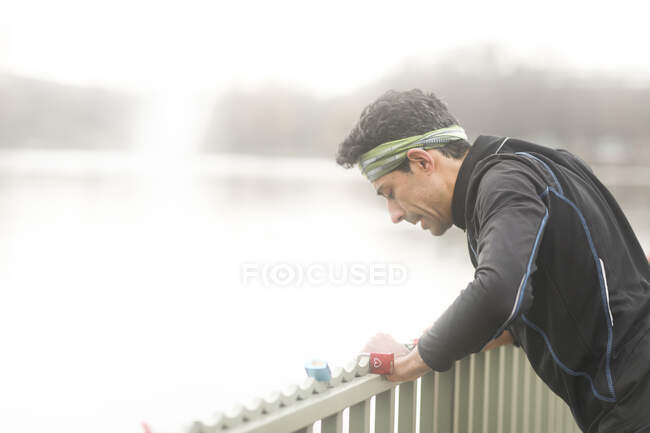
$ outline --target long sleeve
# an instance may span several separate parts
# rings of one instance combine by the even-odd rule
[[[418,343],[419,353],[428,366],[437,371],[448,370],[454,361],[478,351],[492,339],[498,337],[509,324],[532,305],[531,275],[535,270],[535,259],[549,215],[547,207],[538,194],[545,188],[545,183],[527,164],[514,160],[505,160],[491,166],[482,177],[477,189],[473,213],[478,235],[476,242],[477,265],[473,279]]]

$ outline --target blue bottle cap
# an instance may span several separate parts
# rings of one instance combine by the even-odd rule
[[[312,377],[316,380],[322,382],[329,382],[331,379],[331,372],[327,362],[318,359],[314,359],[305,362],[304,367],[306,372],[309,377]]]

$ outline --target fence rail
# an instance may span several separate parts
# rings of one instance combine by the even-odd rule
[[[327,384],[308,379],[300,386],[292,386],[284,392],[278,392],[266,399],[259,399],[250,407],[239,406],[227,413],[219,413],[210,421],[196,421],[190,429],[191,433],[274,433],[291,432],[310,433],[319,431],[323,433],[489,433],[567,433],[580,432],[566,404],[548,389],[531,368],[523,352],[513,346],[503,346],[494,350],[472,355],[455,363],[452,369],[443,373],[432,372],[416,380],[395,385],[380,376],[369,374],[367,360],[334,370],[332,380]]]

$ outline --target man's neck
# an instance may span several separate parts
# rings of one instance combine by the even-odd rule
[[[463,162],[468,153],[464,153],[466,154],[460,159],[450,158],[444,158],[445,162],[444,161],[445,185],[450,195],[450,202],[453,195],[454,191],[459,172]]]

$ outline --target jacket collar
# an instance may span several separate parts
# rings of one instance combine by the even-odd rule
[[[475,141],[462,163],[457,177],[452,198],[452,215],[454,224],[463,230],[466,229],[465,211],[467,202],[467,191],[473,170],[477,163],[486,157],[495,153],[499,150],[506,137],[499,137],[480,135]]]

